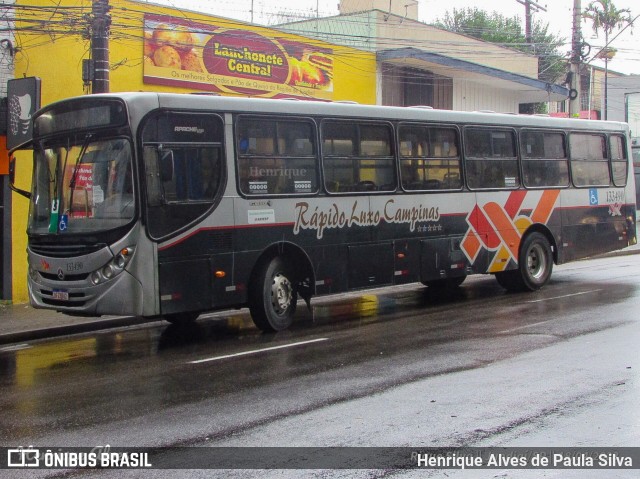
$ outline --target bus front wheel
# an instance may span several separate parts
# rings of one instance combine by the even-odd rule
[[[293,276],[287,263],[280,256],[260,265],[249,292],[249,306],[252,318],[256,326],[263,331],[268,332],[280,331],[286,329],[292,324],[297,302],[297,295],[294,285]]]
[[[534,232],[525,237],[520,249],[518,269],[496,273],[497,282],[506,289],[512,291],[536,291],[543,287],[548,281],[551,275],[553,267],[553,257],[551,247],[546,237],[542,233]]]

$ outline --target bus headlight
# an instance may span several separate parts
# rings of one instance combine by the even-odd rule
[[[91,273],[90,278],[91,282],[95,285],[98,285],[115,277],[123,271],[133,256],[134,248],[132,247],[127,247],[119,251],[118,254],[105,265],[99,269]]]
[[[93,271],[95,272],[91,273],[91,280],[94,285],[98,285],[101,281],[101,276],[99,272],[97,271]]]
[[[110,263],[105,266],[102,271],[103,276],[107,279],[111,279],[114,275],[114,265]]]

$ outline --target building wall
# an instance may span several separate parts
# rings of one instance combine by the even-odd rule
[[[376,67],[375,54],[352,49],[346,46],[334,45],[288,33],[221,18],[140,2],[121,0],[110,0],[112,22],[109,45],[110,75],[110,92],[133,91],[183,92],[212,91],[214,82],[208,84],[195,82],[188,83],[164,84],[145,82],[145,76],[159,71],[156,64],[151,68],[145,67],[145,31],[145,14],[170,17],[178,23],[194,22],[204,29],[220,32],[226,29],[240,30],[240,37],[249,36],[265,38],[279,46],[290,45],[294,48],[302,46],[329,52],[332,60],[331,84],[317,89],[312,84],[282,90],[300,92],[300,96],[312,96],[333,100],[350,100],[372,104],[376,103]],[[21,9],[17,11],[16,27],[21,33],[17,37],[19,51],[14,60],[14,77],[32,76],[41,77],[42,105],[73,96],[89,93],[82,80],[82,60],[89,58],[90,42],[81,35],[85,23],[70,26],[71,31],[64,31],[64,7],[82,7],[85,14],[90,14],[92,1],[88,0],[56,0],[55,5],[61,7],[52,18],[53,4],[46,3],[49,8],[42,10],[42,28],[39,33],[27,33],[26,28],[33,25],[33,16],[38,10],[30,9],[28,18],[21,18]],[[27,302],[26,226],[28,211],[28,201],[14,193],[12,213],[13,248],[12,252],[13,274],[13,302]],[[29,190],[31,172],[31,152],[17,152],[16,185]],[[44,7],[42,0],[18,0],[17,4],[23,6]],[[165,76],[179,75],[184,72],[166,67]],[[225,88],[221,94],[242,95],[242,92]],[[293,73],[289,73],[283,85],[291,83]],[[251,96],[269,96],[272,94],[251,92]],[[74,9],[74,18],[80,18]]]
[[[507,92],[485,85],[460,79],[453,79],[453,110],[472,111],[487,110],[504,113],[517,113],[519,105],[518,94]]]
[[[338,16],[291,23],[281,26],[288,31],[297,32],[302,35],[313,36],[329,42],[345,44],[357,48],[373,51],[410,46],[434,53],[534,78],[538,78],[538,60],[535,56],[455,33],[400,16],[390,15],[383,11],[373,10],[344,16]]]
[[[614,121],[625,121],[629,123],[633,137],[640,137],[640,75],[633,75],[625,77],[616,77],[608,79],[608,119]]]
[[[418,9],[419,5],[417,0],[340,0],[338,7],[341,14],[347,14],[357,12],[367,11],[376,9],[396,15],[416,20],[418,19]]]

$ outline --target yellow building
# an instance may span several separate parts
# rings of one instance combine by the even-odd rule
[[[141,2],[122,0],[102,0],[103,5],[109,4],[109,90],[113,92],[132,91],[215,92],[220,94],[265,97],[291,97],[330,100],[346,100],[372,104],[376,103],[376,58],[374,53],[307,38],[300,35],[217,17]],[[83,61],[91,58],[91,30],[97,19],[90,0],[60,0],[45,6],[41,0],[16,0],[14,22],[7,25],[8,31],[14,32],[12,64],[14,78],[37,77],[41,79],[41,106],[72,96],[90,94],[91,84],[83,81]],[[5,293],[1,299],[18,303],[27,301],[26,225],[29,205],[24,197],[14,194],[4,215],[10,218],[11,241],[4,245],[11,263],[11,278],[10,297]],[[16,186],[29,189],[31,174],[31,151],[17,151],[16,156]],[[6,174],[6,160],[0,164],[0,174]]]

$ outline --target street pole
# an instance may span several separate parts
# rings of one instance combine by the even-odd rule
[[[605,57],[605,64],[604,87],[604,118],[605,122],[608,118],[608,62],[609,60],[608,55],[608,51]],[[607,39],[608,39],[608,35],[606,35]]]
[[[94,63],[94,76],[92,84],[92,93],[105,93],[109,92],[109,42],[108,38],[111,19],[109,12],[110,8],[109,4],[109,0],[93,0],[92,8],[91,39],[91,52]]]
[[[525,30],[526,42],[529,44],[533,43],[532,34],[532,12],[531,7],[533,6],[535,12],[543,11],[546,12],[546,8],[532,0],[515,0],[519,3],[525,6]]]
[[[573,27],[571,64],[570,68],[571,74],[569,113],[570,117],[580,114],[581,107],[580,96],[580,74],[581,52],[581,33],[580,26],[582,13],[581,8],[581,0],[574,0],[573,15]]]

